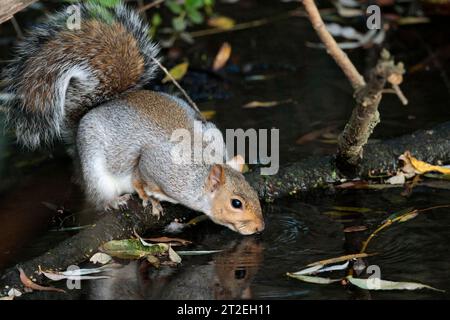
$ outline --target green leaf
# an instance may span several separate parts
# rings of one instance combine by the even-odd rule
[[[160,25],[161,25],[162,21],[162,19],[159,13],[155,13],[152,17],[151,19],[151,23],[152,27],[154,26],[156,27]]]
[[[203,15],[196,9],[189,9],[187,12],[188,17],[190,20],[191,21],[196,24],[200,24],[203,23],[204,19]]]
[[[203,0],[186,0],[185,3],[185,5],[187,9],[192,8],[197,9],[203,6],[204,2]]]
[[[437,289],[427,285],[419,283],[409,282],[396,282],[392,281],[382,280],[378,278],[373,278],[365,279],[355,278],[351,276],[347,276],[347,280],[354,285],[362,289],[369,290],[413,290],[424,289],[424,288],[432,290],[442,292],[446,292],[443,290]]]
[[[169,70],[170,75],[176,80],[181,80],[185,75],[189,67],[189,63],[188,62],[184,62],[177,65]],[[163,78],[162,83],[165,83],[171,80],[169,76],[166,75],[166,76],[167,77]]]
[[[186,28],[186,23],[185,19],[181,16],[177,17],[172,19],[172,25],[175,30],[175,31],[180,32],[185,30]]]
[[[166,5],[172,13],[177,14],[177,15],[182,13],[183,9],[181,5],[175,1],[171,0],[173,1],[166,1],[165,3]]]
[[[123,259],[137,259],[151,255],[167,252],[168,246],[166,245],[156,244],[148,246],[143,245],[139,239],[127,239],[123,240],[113,240],[103,244],[100,248],[101,251],[111,256]]]

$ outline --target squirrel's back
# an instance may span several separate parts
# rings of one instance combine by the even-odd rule
[[[7,117],[9,125],[15,130],[18,141],[27,147],[34,148],[44,143],[50,143],[56,138],[64,137],[70,141],[80,118],[90,109],[106,101],[113,99],[123,92],[140,88],[153,77],[157,66],[153,60],[157,56],[158,48],[148,37],[148,27],[135,12],[122,5],[106,8],[93,4],[78,4],[71,10],[64,10],[57,14],[51,16],[43,23],[37,26],[17,45],[14,60],[3,72],[3,77],[6,81],[9,99],[7,103]],[[73,23],[74,15],[79,15],[79,28]]]

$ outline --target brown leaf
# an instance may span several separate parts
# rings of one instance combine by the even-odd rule
[[[223,16],[220,16],[216,17],[209,18],[207,24],[212,27],[214,27],[225,30],[229,30],[233,28],[235,26],[235,22],[233,19]]]
[[[417,174],[421,174],[435,171],[444,174],[450,174],[450,168],[432,165],[414,158],[409,151],[407,151],[398,158],[403,161],[404,161],[404,165],[402,169],[403,172],[408,173],[413,172]]]
[[[53,287],[46,287],[39,285],[35,283],[30,279],[28,277],[25,273],[22,268],[18,268],[20,275],[20,279],[23,285],[28,288],[38,291],[45,291],[60,292],[64,293],[66,292],[62,289]]]
[[[302,145],[312,141],[316,140],[321,137],[325,134],[328,133],[333,130],[338,126],[335,125],[331,125],[333,126],[328,126],[324,128],[317,129],[303,135],[296,140],[296,144]]]
[[[172,243],[172,246],[174,245],[173,243],[177,243],[180,245],[188,245],[192,243],[191,241],[179,238],[175,238],[162,236],[163,237],[146,238],[143,240],[159,243]]]
[[[223,43],[216,56],[213,65],[212,70],[217,71],[223,68],[229,59],[231,55],[232,48],[230,44],[228,42],[224,42],[226,43]]]
[[[343,232],[344,231],[346,233],[358,232],[367,230],[367,227],[362,225],[358,226],[352,226],[344,228]]]

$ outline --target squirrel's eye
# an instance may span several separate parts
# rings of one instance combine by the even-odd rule
[[[232,199],[231,202],[233,208],[237,209],[241,209],[242,207],[242,202],[240,200],[236,199]]]

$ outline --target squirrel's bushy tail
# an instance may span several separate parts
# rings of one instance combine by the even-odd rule
[[[90,109],[101,103],[113,99],[122,92],[139,88],[152,79],[157,67],[153,60],[158,54],[158,48],[149,38],[148,27],[135,12],[121,5],[111,8],[106,8],[91,4],[77,4],[47,18],[45,22],[33,28],[25,38],[17,44],[14,60],[3,72],[3,77],[7,84],[6,92],[9,99],[6,103],[8,125],[14,129],[19,142],[32,149],[62,137],[69,140],[81,117]]]

